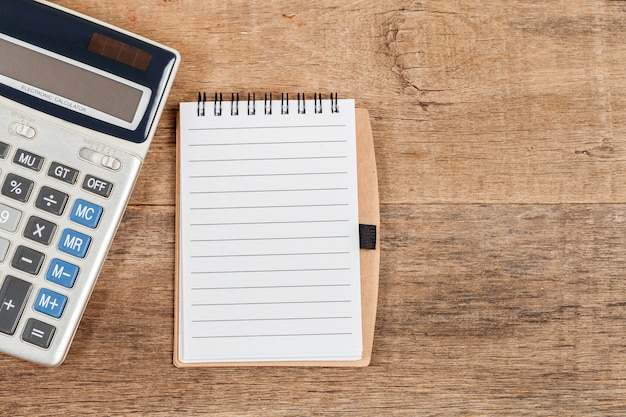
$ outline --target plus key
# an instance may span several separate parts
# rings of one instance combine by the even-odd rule
[[[0,290],[0,332],[11,335],[15,332],[16,328],[25,305],[32,286],[27,282],[9,275],[6,277]]]

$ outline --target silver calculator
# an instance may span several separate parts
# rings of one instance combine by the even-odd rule
[[[0,352],[48,366],[59,365],[65,358],[122,216],[156,128],[180,60],[176,51],[109,25],[42,1],[24,0],[0,0]]]

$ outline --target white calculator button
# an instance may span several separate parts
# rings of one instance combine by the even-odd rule
[[[10,243],[9,241],[3,238],[0,238],[0,262],[3,262],[5,259]]]
[[[22,213],[21,211],[6,205],[0,203],[0,229],[5,230],[9,232],[13,232],[16,230],[21,217]]]

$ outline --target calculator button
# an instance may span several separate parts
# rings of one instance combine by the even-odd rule
[[[21,218],[22,213],[21,211],[3,204],[0,204],[0,229],[5,230],[9,232],[14,232],[17,228],[19,222]]]
[[[62,214],[69,198],[68,194],[59,191],[49,187],[45,186],[41,188],[35,203],[36,207],[53,214],[58,215]]]
[[[3,238],[0,238],[0,262],[4,261],[10,245],[9,241]]]
[[[91,175],[86,175],[82,185],[83,189],[104,197],[108,197],[110,194],[113,187],[112,183],[102,179],[95,177]]]
[[[6,196],[21,202],[25,202],[29,199],[34,183],[33,181],[27,179],[22,177],[15,174],[10,173],[6,177],[1,190],[1,193]]]
[[[18,322],[31,289],[31,284],[26,281],[7,275],[0,290],[0,332],[11,335],[14,334]]]
[[[72,185],[75,183],[77,178],[79,174],[79,171],[75,169],[59,163],[57,162],[52,162],[48,170],[47,175],[51,177]]]
[[[9,144],[2,142],[0,142],[0,159],[5,159],[8,153],[10,146]]]
[[[81,199],[77,199],[75,203],[70,214],[70,220],[74,222],[93,229],[98,225],[103,209],[102,207],[87,201]]]
[[[45,288],[41,288],[35,300],[34,307],[35,310],[55,318],[60,318],[62,314],[68,298],[65,296]]]
[[[30,317],[27,322],[22,333],[22,340],[40,347],[46,349],[49,347],[53,338],[56,328],[53,326]]]
[[[42,265],[45,255],[42,253],[29,248],[24,246],[19,246],[16,251],[13,257],[11,264],[12,267],[27,273],[34,275],[38,274]]]
[[[56,224],[53,223],[35,216],[31,216],[28,221],[24,231],[23,236],[26,238],[45,245],[49,245],[51,242],[57,227]]]
[[[21,149],[18,149],[12,161],[16,164],[35,171],[40,171],[44,161],[43,157]]]
[[[52,261],[46,273],[46,280],[57,284],[67,288],[72,288],[79,273],[79,267],[68,262],[55,258]]]
[[[89,236],[70,229],[65,229],[62,234],[58,245],[58,249],[63,252],[79,258],[84,258],[90,245],[91,239]]]

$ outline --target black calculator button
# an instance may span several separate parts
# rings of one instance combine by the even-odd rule
[[[35,171],[40,171],[44,161],[43,157],[21,149],[18,149],[12,161],[16,164]]]
[[[23,280],[7,275],[0,290],[0,332],[12,335],[14,333],[31,289],[31,284]]]
[[[68,194],[59,191],[49,187],[43,186],[40,191],[37,198],[35,203],[36,207],[50,213],[57,215],[61,215],[63,212],[67,202],[69,198]]]
[[[56,328],[51,325],[32,318],[30,318],[27,322],[22,333],[22,340],[40,347],[46,349],[49,347],[53,338]]]
[[[0,159],[5,159],[8,153],[10,146],[9,144],[2,142],[0,142]]]
[[[82,184],[82,188],[87,191],[91,192],[104,197],[109,197],[110,194],[113,187],[112,183],[102,179],[87,174]]]
[[[52,162],[48,170],[47,175],[51,177],[67,183],[72,185],[75,184],[77,178],[79,174],[78,170],[56,162]]]
[[[42,253],[24,246],[19,246],[16,250],[10,265],[14,268],[33,275],[37,275],[41,268],[45,255]]]
[[[53,223],[35,216],[31,216],[28,221],[24,231],[23,236],[28,239],[32,240],[45,245],[49,245],[51,242],[57,227],[56,224]]]
[[[15,174],[10,173],[6,177],[1,190],[1,193],[6,196],[21,202],[26,202],[29,198],[31,192],[33,188],[34,182],[22,177]]]

